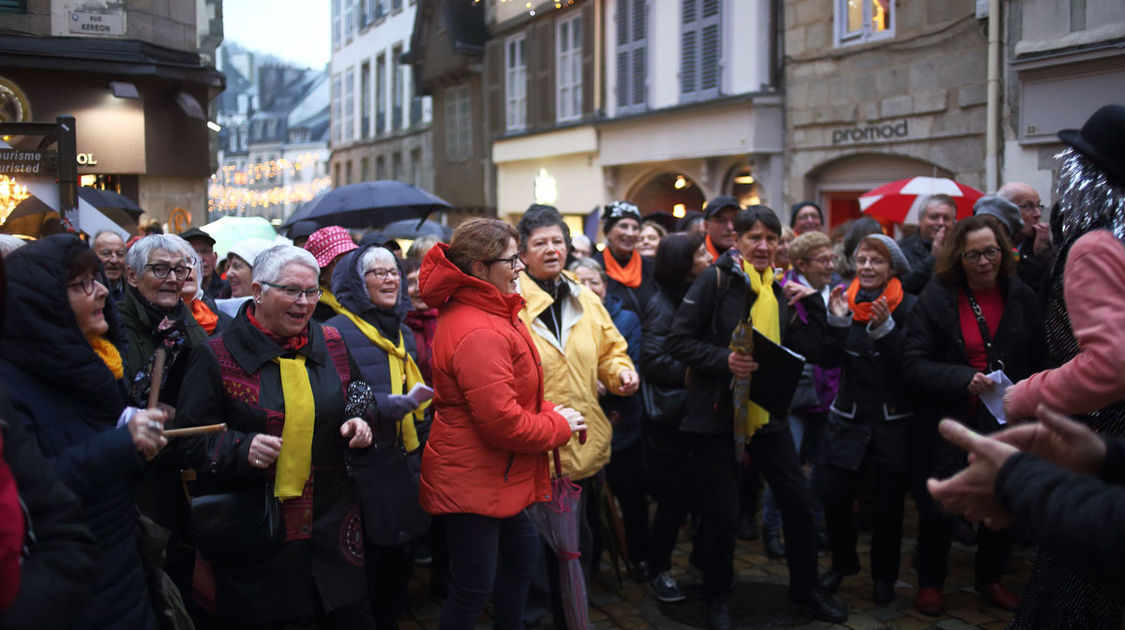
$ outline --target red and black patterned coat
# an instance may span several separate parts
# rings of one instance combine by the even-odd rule
[[[350,360],[338,331],[312,321],[309,325],[307,344],[295,352],[305,355],[316,411],[312,449],[312,471],[302,497],[282,502],[282,513],[286,527],[286,543],[270,557],[249,562],[207,562],[197,558],[193,595],[200,604],[225,618],[251,623],[297,621],[313,616],[318,608],[313,592],[317,593],[326,613],[365,596],[362,531],[354,482],[348,475],[345,464],[346,443],[338,431],[345,418],[346,388],[351,379]],[[190,425],[227,422],[228,432],[193,439],[188,461],[198,472],[197,493],[228,491],[242,484],[264,484],[273,478],[275,467],[263,470],[249,466],[248,452],[255,433],[281,436],[285,419],[280,370],[274,358],[295,356],[277,345],[248,321],[245,304],[226,331],[193,354],[176,413]]]

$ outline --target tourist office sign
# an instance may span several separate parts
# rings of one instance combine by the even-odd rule
[[[0,174],[54,176],[59,186],[59,212],[65,221],[69,221],[77,228],[78,186],[75,120],[72,115],[57,116],[55,123],[35,122],[0,122],[0,137],[39,137],[39,142],[32,148],[18,147],[5,143],[0,145]],[[53,145],[55,150],[47,150]]]
[[[11,176],[20,175],[26,175],[53,174],[57,167],[57,155],[55,151],[35,150],[24,150],[16,148],[0,148],[0,174]]]

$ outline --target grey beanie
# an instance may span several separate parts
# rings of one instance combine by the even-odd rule
[[[1011,201],[995,195],[986,195],[977,200],[973,207],[973,215],[991,215],[997,218],[1008,229],[1010,237],[1015,238],[1023,228],[1023,221],[1021,217],[1019,207]]]
[[[911,272],[911,265],[899,246],[892,238],[884,234],[875,233],[866,235],[860,241],[861,245],[864,239],[871,238],[877,239],[887,246],[891,256],[891,263],[896,271],[896,277],[901,277]]]

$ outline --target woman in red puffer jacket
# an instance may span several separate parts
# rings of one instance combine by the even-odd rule
[[[578,412],[543,400],[542,364],[528,331],[517,316],[524,303],[517,291],[517,278],[523,265],[518,256],[517,233],[510,225],[494,219],[468,220],[454,232],[450,245],[438,244],[426,254],[419,277],[423,301],[440,311],[432,358],[435,418],[423,455],[420,500],[426,511],[444,518],[449,547],[452,582],[438,625],[441,629],[474,628],[495,586],[494,625],[498,628],[519,628],[532,573],[540,548],[538,535],[525,507],[550,498],[547,452],[566,443],[573,432],[585,429],[585,421]]]

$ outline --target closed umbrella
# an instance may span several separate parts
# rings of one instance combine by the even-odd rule
[[[339,187],[318,196],[288,218],[285,223],[285,227],[300,220],[313,220],[322,226],[336,225],[355,229],[378,228],[392,222],[405,219],[423,219],[434,211],[449,208],[449,204],[433,194],[398,181],[384,180],[385,181],[365,182]]]
[[[867,192],[859,197],[860,209],[873,217],[881,217],[895,222],[914,225],[918,223],[922,203],[930,196],[937,194],[945,194],[954,199],[957,210],[957,220],[972,216],[972,205],[985,193],[947,178],[919,176],[889,183]]]
[[[533,504],[527,509],[540,534],[555,552],[558,558],[560,593],[563,604],[566,627],[571,630],[586,630],[589,626],[589,618],[585,580],[580,561],[579,543],[581,488],[572,482],[562,471],[559,453],[557,449],[553,453],[555,472],[550,481],[552,500]]]

